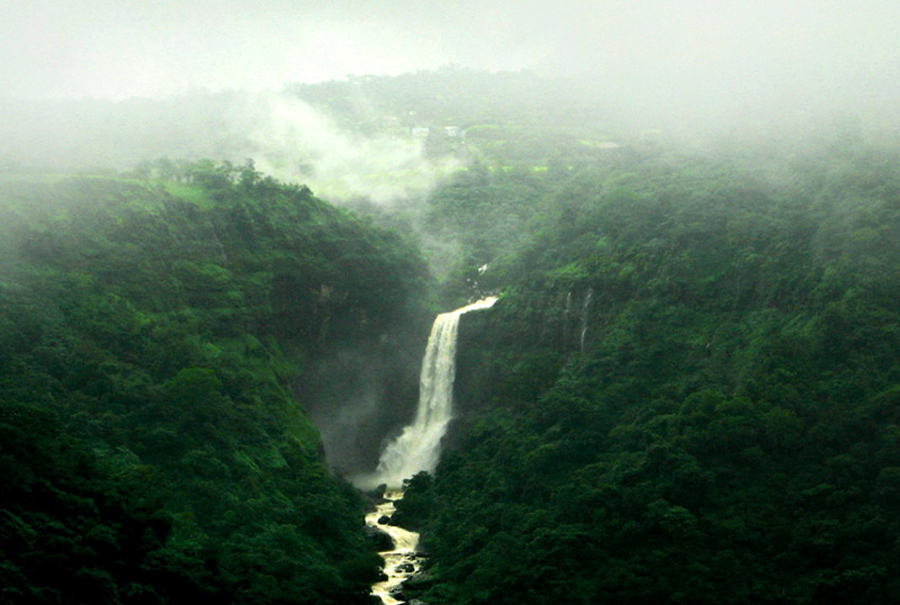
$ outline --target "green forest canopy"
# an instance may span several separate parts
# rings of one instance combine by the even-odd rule
[[[621,154],[608,162],[547,176],[490,171],[463,177],[431,198],[436,224],[457,223],[478,263],[491,261],[478,286],[504,291],[493,311],[469,317],[461,325],[457,389],[460,411],[453,451],[446,454],[434,475],[413,478],[396,518],[421,530],[431,557],[431,574],[418,583],[426,601],[462,603],[890,603],[900,598],[896,479],[900,474],[897,426],[900,385],[900,250],[900,175],[897,146],[828,145],[812,153],[771,155],[751,149],[689,155],[656,149]],[[524,190],[546,203],[516,205]],[[511,216],[517,228],[484,217]]]
[[[0,580],[4,603],[211,603],[365,602],[369,584],[377,578],[378,560],[363,533],[363,502],[358,494],[327,471],[317,431],[305,417],[298,390],[328,350],[379,339],[402,322],[425,280],[425,264],[404,237],[368,224],[313,197],[308,189],[278,183],[245,166],[200,162],[174,182],[88,176],[68,178],[11,175],[0,181],[0,418],[3,508],[0,514]]]
[[[83,602],[162,604],[201,600],[214,603],[363,602],[379,565],[362,527],[363,500],[325,468],[319,437],[303,410],[340,399],[342,384],[322,385],[322,361],[352,349],[407,362],[433,313],[490,290],[503,295],[491,312],[467,316],[461,325],[456,422],[436,475],[414,477],[396,518],[422,530],[430,569],[408,592],[432,603],[893,603],[898,597],[898,454],[900,174],[896,141],[875,143],[850,121],[830,123],[799,141],[786,133],[759,146],[738,140],[688,149],[636,135],[617,148],[594,145],[608,133],[595,114],[587,137],[569,112],[543,124],[541,90],[513,112],[452,94],[467,88],[449,85],[418,109],[429,119],[476,126],[467,140],[428,142],[426,152],[460,154],[471,162],[417,205],[359,206],[369,219],[329,206],[304,187],[276,182],[247,164],[161,160],[140,164],[133,175],[60,177],[10,170],[0,176],[0,485],[0,587],[12,603]],[[388,88],[376,107],[398,114],[410,100],[381,78],[365,85]],[[339,89],[296,90],[327,105]],[[436,298],[424,256],[443,269]],[[408,400],[411,361],[395,380]],[[408,88],[427,84],[431,76],[396,81]],[[335,383],[343,383],[360,368],[348,363]],[[509,77],[510,91],[528,83]]]

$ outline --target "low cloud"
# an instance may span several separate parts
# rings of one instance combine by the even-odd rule
[[[430,159],[424,156],[422,142],[399,130],[393,134],[358,135],[343,129],[332,119],[301,100],[284,94],[262,93],[248,96],[230,116],[235,134],[246,142],[245,156],[253,159],[258,169],[281,180],[306,183],[318,196],[337,200],[364,197],[380,204],[427,193],[441,177],[460,167],[459,161],[449,157]]]
[[[166,156],[173,159],[194,160],[205,158],[241,163],[251,157],[261,172],[281,180],[306,184],[319,196],[334,202],[363,198],[382,204],[427,194],[443,176],[460,167],[460,162],[450,157],[426,158],[422,142],[401,129],[364,135],[353,133],[316,108],[287,93],[226,92],[217,94],[199,93],[160,100],[138,100],[115,102],[94,100],[25,102],[0,99],[0,159],[25,167],[65,170],[102,167],[129,170],[141,161]]]

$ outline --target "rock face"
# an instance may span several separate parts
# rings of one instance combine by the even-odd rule
[[[394,548],[393,540],[391,538],[388,534],[376,528],[367,525],[366,531],[367,537],[374,547],[377,552],[389,551]]]
[[[433,586],[435,582],[432,574],[426,570],[421,570],[408,579],[403,585],[404,598],[408,599],[409,605],[427,605],[420,598],[427,590]]]

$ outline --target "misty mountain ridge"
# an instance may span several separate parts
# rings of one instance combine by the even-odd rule
[[[277,92],[198,92],[161,99],[133,99],[124,101],[0,99],[0,165],[5,170],[127,170],[144,160],[166,157],[188,161],[209,158],[241,163],[249,157],[267,173],[285,181],[303,183],[332,200],[368,198],[382,203],[427,194],[441,178],[479,158],[498,157],[497,149],[478,150],[508,142],[512,153],[551,144],[531,160],[540,166],[580,142],[585,145],[629,145],[649,140],[708,147],[727,139],[755,145],[773,140],[792,141],[807,139],[836,122],[850,124],[866,137],[895,136],[900,122],[893,93],[879,84],[891,81],[888,65],[882,74],[859,74],[860,82],[844,86],[861,94],[844,100],[835,95],[792,95],[773,103],[764,90],[724,104],[690,98],[669,102],[637,97],[603,78],[560,78],[527,71],[495,73],[452,67],[397,76],[363,76],[317,84],[293,84]]]

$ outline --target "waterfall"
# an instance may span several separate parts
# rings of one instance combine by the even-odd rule
[[[589,309],[593,293],[593,289],[589,286],[583,304],[581,318],[581,329],[579,343],[581,353],[584,353],[585,338],[588,330],[588,325]]]
[[[424,355],[420,376],[420,394],[418,406],[413,422],[404,428],[401,434],[384,449],[374,474],[356,482],[364,487],[374,487],[383,483],[396,488],[401,486],[404,479],[409,478],[421,471],[433,472],[439,460],[441,440],[452,417],[452,402],[459,317],[468,312],[492,307],[498,297],[489,297],[452,311],[438,315],[433,324]]]
[[[395,509],[394,503],[403,498],[402,481],[421,471],[433,472],[439,460],[441,440],[452,417],[452,405],[458,325],[461,315],[471,311],[489,308],[496,302],[497,297],[489,297],[452,311],[438,315],[433,324],[426,348],[420,373],[420,398],[413,423],[404,428],[402,433],[384,449],[374,474],[353,480],[358,487],[369,490],[383,484],[393,489],[385,493],[377,509],[366,516],[366,525],[390,535],[394,546],[392,550],[379,553],[385,561],[383,569],[386,580],[373,585],[371,595],[381,600],[383,605],[399,605],[403,582],[419,572],[418,534],[390,524],[390,519]]]

